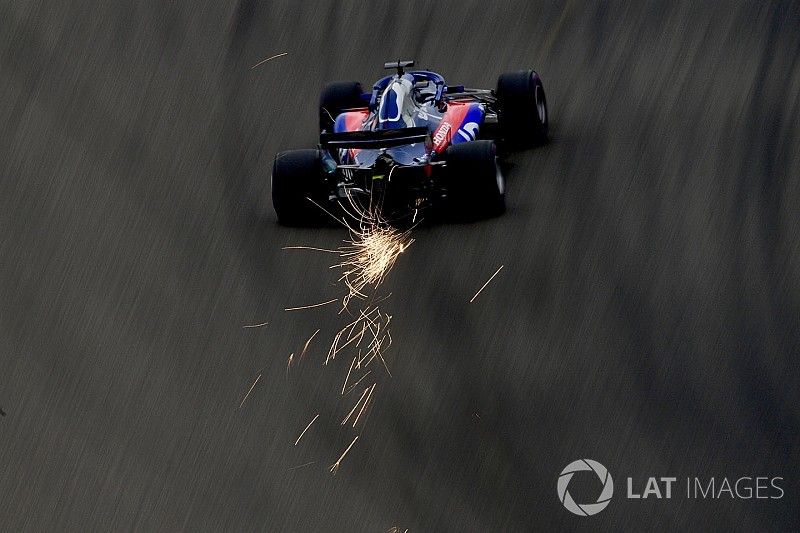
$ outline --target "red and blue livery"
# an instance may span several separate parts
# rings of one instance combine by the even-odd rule
[[[405,70],[414,65],[414,61],[395,61],[383,66],[396,72],[380,79],[366,92],[358,82],[330,83],[322,92],[319,109],[320,141],[317,149],[280,152],[275,158],[272,175],[272,198],[279,222],[288,225],[307,225],[321,222],[321,214],[339,206],[354,205],[380,209],[383,218],[393,223],[417,219],[420,213],[446,213],[459,219],[474,219],[500,215],[505,209],[505,180],[498,160],[496,143],[511,147],[525,147],[546,142],[548,133],[548,116],[544,89],[539,75],[530,69],[500,75],[496,90],[466,88],[462,85],[448,85],[440,74],[426,70]]]

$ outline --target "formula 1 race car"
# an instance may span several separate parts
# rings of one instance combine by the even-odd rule
[[[495,140],[512,147],[524,147],[545,142],[548,134],[548,112],[541,78],[532,70],[505,73],[499,77],[496,90],[470,89],[460,85],[448,85],[440,74],[424,70],[404,70],[414,65],[413,60],[385,63],[385,69],[395,69],[396,73],[378,80],[367,93],[358,82],[330,83],[322,92],[319,109],[320,141],[317,149],[284,151],[276,155],[272,172],[272,199],[279,223],[286,225],[311,225],[320,223],[325,211],[332,212],[339,206],[357,206],[356,211],[379,210],[383,219],[395,224],[428,210],[439,210],[460,219],[476,219],[500,215],[505,211],[505,180],[498,162]]]

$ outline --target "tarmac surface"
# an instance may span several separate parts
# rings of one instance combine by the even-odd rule
[[[13,0],[0,4],[0,404],[0,529],[7,531],[369,531],[700,530],[799,530],[800,526],[800,132],[800,6],[794,2],[354,2],[228,1],[42,2]],[[509,157],[507,215],[487,222],[419,227],[382,288],[394,343],[386,354],[391,376],[374,367],[375,397],[358,431],[338,423],[357,398],[338,394],[348,360],[321,365],[341,319],[333,306],[285,313],[284,308],[340,297],[327,254],[280,249],[286,245],[337,246],[346,235],[341,229],[287,229],[276,225],[269,199],[269,171],[276,151],[315,145],[316,99],[325,82],[350,78],[369,84],[382,75],[382,62],[399,58],[439,71],[453,84],[491,88],[500,72],[532,67],[541,74],[548,94],[552,142]],[[606,465],[617,489],[607,509],[590,518],[573,516],[560,504],[555,484],[563,467],[583,457]],[[686,499],[685,478],[736,480],[744,476],[781,477],[782,499]],[[627,500],[627,477],[640,494],[649,476],[679,478],[672,499]],[[597,498],[599,483],[576,478],[569,490],[581,504]],[[287,371],[287,360],[319,328],[305,356]],[[505,267],[471,304],[470,298],[501,264]],[[358,434],[335,476],[327,471]],[[321,415],[295,447],[296,438],[317,413]],[[250,69],[266,56],[285,55]]]

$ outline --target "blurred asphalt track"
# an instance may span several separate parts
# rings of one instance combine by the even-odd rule
[[[647,530],[797,530],[800,525],[800,212],[800,8],[797,3],[736,2],[367,2],[217,1],[45,2],[7,0],[0,4],[0,402],[0,530],[386,531],[394,525],[416,531]],[[369,418],[336,477],[326,471],[356,434],[337,423],[353,400],[332,404],[348,361],[322,368],[326,344],[340,321],[333,307],[286,313],[283,309],[339,296],[326,255],[280,249],[286,245],[336,246],[342,230],[291,230],[276,226],[269,199],[269,170],[275,151],[314,145],[317,95],[326,80],[353,79],[370,83],[382,74],[382,61],[407,57],[469,86],[492,87],[502,71],[534,66],[544,79],[551,109],[552,143],[510,157],[508,214],[477,224],[422,227],[385,284],[395,340],[387,356],[393,377],[381,376]],[[625,477],[781,476],[786,494],[782,500],[625,500]],[[592,518],[573,517],[558,502],[555,481],[565,464],[586,456],[607,465],[618,487],[609,508]],[[323,329],[302,362],[287,375],[286,361],[318,327]],[[501,264],[506,266],[472,305],[469,298]],[[322,415],[296,448],[292,442],[317,412]],[[284,52],[289,54],[250,70],[262,58]],[[258,374],[261,378],[240,410],[241,401]]]

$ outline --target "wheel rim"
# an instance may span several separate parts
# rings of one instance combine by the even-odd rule
[[[535,86],[535,103],[539,119],[541,124],[544,125],[547,119],[547,115],[546,104],[543,91],[540,86]]]
[[[504,195],[505,187],[505,180],[497,158],[495,156],[495,164],[496,174],[495,178],[498,191],[501,196]]]

